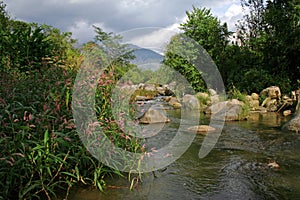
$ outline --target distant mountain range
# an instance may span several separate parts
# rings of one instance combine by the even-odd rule
[[[132,61],[132,63],[138,65],[138,67],[142,69],[146,69],[157,70],[159,67],[164,58],[164,56],[152,50],[138,47],[139,46],[131,45],[131,48],[134,49],[133,55],[134,54],[136,58]]]

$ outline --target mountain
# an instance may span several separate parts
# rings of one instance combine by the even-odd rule
[[[148,49],[142,48],[132,45],[134,50],[133,54],[134,54],[136,58],[132,61],[132,63],[138,65],[139,68],[146,69],[157,70],[159,67],[164,58],[164,56],[152,50]]]

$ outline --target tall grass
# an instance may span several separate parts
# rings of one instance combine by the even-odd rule
[[[36,71],[31,71],[30,74],[23,74],[16,72],[8,73],[0,72],[0,79],[1,84],[0,91],[0,168],[0,199],[41,199],[45,198],[50,199],[56,196],[59,191],[60,194],[65,193],[65,198],[68,198],[69,190],[76,184],[80,183],[92,185],[102,191],[105,189],[105,179],[106,175],[114,173],[121,175],[119,171],[108,168],[101,163],[89,153],[83,145],[76,131],[76,128],[73,120],[71,103],[73,81],[75,80],[76,70],[68,70],[57,67],[50,67]],[[123,148],[127,148],[135,151],[140,148],[138,142],[133,138],[125,139],[122,135],[118,125],[110,115],[109,104],[109,95],[111,84],[98,87],[105,87],[106,96],[104,95],[100,102],[97,102],[96,107],[100,110],[106,110],[106,114],[99,112],[99,117],[109,128],[110,137]],[[101,104],[106,100],[108,104]]]

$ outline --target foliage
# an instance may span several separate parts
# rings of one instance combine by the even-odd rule
[[[181,28],[187,36],[193,39],[205,49],[209,54],[217,65],[218,66],[220,65],[222,60],[221,56],[228,42],[229,31],[228,31],[226,23],[222,24],[211,12],[209,9],[204,8],[200,9],[200,8],[193,7],[192,12],[186,12],[187,18],[187,22],[181,24]]]
[[[5,87],[1,87],[1,114],[0,145],[2,150],[0,155],[1,159],[0,165],[1,171],[1,196],[5,199],[26,199],[47,197],[49,199],[53,197],[60,190],[68,192],[73,185],[80,182],[85,184],[89,183],[102,189],[104,185],[103,176],[112,171],[105,167],[89,154],[83,146],[75,130],[74,122],[72,120],[71,103],[71,89],[73,80],[75,75],[75,71],[67,71],[57,67],[51,67],[39,73],[24,77],[18,77],[3,73],[1,73],[1,84]]]
[[[241,109],[239,115],[239,120],[243,120],[248,118],[250,114],[251,108],[249,100],[247,98],[247,94],[245,94],[241,92],[233,85],[232,84],[232,88],[228,91],[228,99],[236,99],[242,102],[241,107]]]
[[[299,37],[300,29],[300,23],[299,1],[289,0],[285,0],[281,1],[277,0],[269,1],[265,2],[261,0],[249,0],[251,1],[242,0],[242,6],[250,10],[249,14],[246,14],[243,21],[238,25],[239,37],[242,42],[244,49],[248,49],[255,53],[248,55],[256,63],[251,63],[249,70],[256,71],[262,71],[267,74],[266,78],[262,77],[255,82],[268,82],[270,77],[272,77],[271,81],[280,86],[284,93],[288,93],[293,89],[297,89],[297,83],[298,75],[300,72],[300,61],[298,57],[300,49]],[[247,55],[240,58],[242,59],[247,59]],[[257,88],[251,88],[252,91]],[[247,83],[252,84],[249,80]]]
[[[70,189],[76,184],[80,183],[92,185],[102,191],[105,186],[104,178],[109,174],[115,173],[121,175],[119,171],[106,167],[90,154],[83,145],[75,129],[71,104],[73,83],[79,67],[84,59],[83,55],[73,47],[74,41],[69,33],[61,33],[58,29],[45,25],[30,24],[23,22],[11,20],[6,16],[5,7],[1,1],[0,13],[6,24],[1,21],[1,25],[6,25],[0,31],[1,37],[0,48],[1,52],[0,59],[0,80],[1,84],[0,91],[0,145],[1,151],[0,155],[1,183],[0,199],[38,199],[55,197],[58,191],[66,192],[66,199]],[[124,138],[117,122],[111,117],[109,108],[110,98],[110,93],[117,79],[123,72],[112,67],[106,72],[105,84],[100,83],[96,94],[99,98],[95,105],[95,110],[99,111],[99,119],[107,128],[111,138],[123,148],[138,150],[141,145],[134,139]],[[118,57],[118,69],[130,68],[122,57]]]
[[[196,62],[198,58],[197,56],[198,50],[192,42],[187,42],[185,43],[184,39],[184,35],[179,34],[172,37],[170,42],[167,46],[167,49],[165,55],[164,64],[169,67],[170,67],[178,72],[184,76],[188,81],[194,90],[198,92],[199,91],[205,91],[206,86],[202,77],[202,73],[195,68],[195,62]],[[181,53],[181,55],[176,53],[179,52]]]
[[[207,87],[204,81],[203,76],[207,77],[208,82],[213,82],[218,80],[211,76],[211,64],[207,57],[210,56],[223,74],[227,72],[221,67],[224,62],[223,56],[228,42],[228,37],[230,33],[228,32],[226,24],[222,24],[218,19],[211,14],[210,10],[205,8],[201,9],[193,7],[193,12],[186,12],[187,16],[187,22],[183,23],[180,27],[185,33],[173,36],[169,44],[168,44],[165,56],[164,64],[174,69],[183,75],[188,81],[196,92],[205,91]],[[196,66],[201,66],[201,72],[196,69]],[[189,37],[189,40],[185,39]]]
[[[0,71],[11,72],[19,72],[28,73],[33,70],[40,70],[40,67],[52,65],[75,68],[81,64],[81,58],[79,56],[79,52],[73,46],[77,40],[72,39],[72,34],[69,32],[61,33],[60,30],[44,24],[42,26],[35,23],[28,23],[10,19],[5,9],[5,4],[1,2],[0,11],[1,24],[0,31],[0,35],[1,39],[0,44]]]

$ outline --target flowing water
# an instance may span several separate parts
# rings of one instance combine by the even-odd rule
[[[72,190],[70,195],[70,199],[75,200],[107,200],[139,199],[144,200],[210,199],[214,200],[235,199],[300,199],[300,134],[294,132],[282,131],[281,126],[291,118],[289,117],[283,117],[275,113],[253,113],[248,121],[232,122],[227,122],[224,127],[218,142],[212,151],[204,159],[199,159],[198,155],[204,136],[198,134],[189,148],[178,160],[167,167],[154,173],[143,174],[142,179],[132,191],[129,190],[130,184],[127,178],[113,177],[107,179],[107,188],[104,193],[91,189],[81,187],[77,187]],[[167,125],[156,137],[153,141],[157,146],[162,145],[174,137],[179,123],[179,114],[174,111],[168,113],[172,118],[172,122]],[[272,168],[267,165],[272,162],[276,162],[281,167],[277,168]],[[202,124],[208,123],[208,120],[201,120]]]

